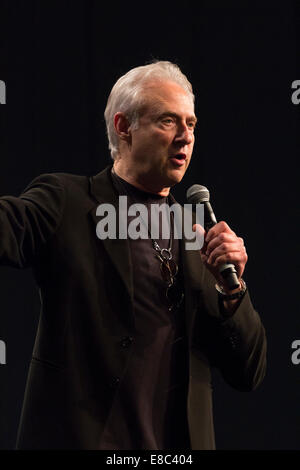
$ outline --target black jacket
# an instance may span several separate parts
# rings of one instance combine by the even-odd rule
[[[39,324],[28,377],[17,444],[18,448],[35,449],[97,449],[118,385],[122,379],[130,353],[130,348],[121,348],[122,340],[130,336],[134,338],[133,297],[132,272],[128,240],[99,240],[96,235],[96,207],[105,201],[118,206],[118,196],[111,182],[110,167],[91,178],[65,174],[47,174],[36,178],[19,198],[7,196],[0,199],[0,264],[19,267],[33,266],[36,280],[40,289],[41,309]],[[189,427],[192,449],[211,449],[215,447],[212,410],[211,366],[218,366],[227,383],[240,390],[253,390],[264,378],[266,362],[266,342],[264,328],[247,292],[233,316],[225,320],[220,313],[214,278],[203,265],[198,251],[186,251],[181,242],[186,298],[186,322],[189,341],[189,387],[187,403]]]

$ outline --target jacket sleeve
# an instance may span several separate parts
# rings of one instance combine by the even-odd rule
[[[58,176],[54,174],[45,174],[35,178],[19,197],[5,196],[0,198],[0,264],[14,267],[23,268],[32,265],[38,253],[58,228],[62,219],[65,202],[65,193],[64,188]]]
[[[226,318],[222,314],[221,302],[215,288],[215,280],[209,271],[205,269],[205,276],[202,290],[199,294],[199,300],[198,319],[194,337],[199,349],[204,352],[211,365],[218,368],[226,382],[238,390],[247,391],[255,389],[264,378],[266,369],[266,339],[265,330],[259,315],[253,307],[248,290],[244,296],[232,316]]]

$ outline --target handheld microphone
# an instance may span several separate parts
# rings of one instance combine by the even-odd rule
[[[207,232],[212,226],[214,226],[217,222],[217,221],[209,200],[210,198],[209,190],[204,186],[195,184],[190,187],[187,191],[186,195],[188,203],[195,204],[204,204],[204,227]],[[241,285],[238,280],[236,268],[233,264],[226,263],[219,267],[219,271],[223,278],[225,283],[229,290],[233,290]]]

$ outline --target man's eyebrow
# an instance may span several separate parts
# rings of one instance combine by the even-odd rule
[[[164,112],[157,115],[159,116],[157,116],[159,119],[170,116],[170,117],[174,117],[174,118],[178,119],[182,118],[177,113],[170,111],[166,111]],[[198,118],[194,115],[190,115],[192,116],[188,116],[186,120],[190,122],[193,121],[196,125],[197,119]]]

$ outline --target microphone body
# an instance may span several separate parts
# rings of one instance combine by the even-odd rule
[[[217,221],[211,205],[209,201],[210,196],[208,189],[204,186],[195,184],[188,189],[186,194],[188,202],[192,204],[204,204],[204,229],[207,231],[217,223]],[[224,283],[229,290],[233,290],[240,287],[236,269],[234,265],[230,263],[225,263],[219,267],[219,271],[224,281]]]

